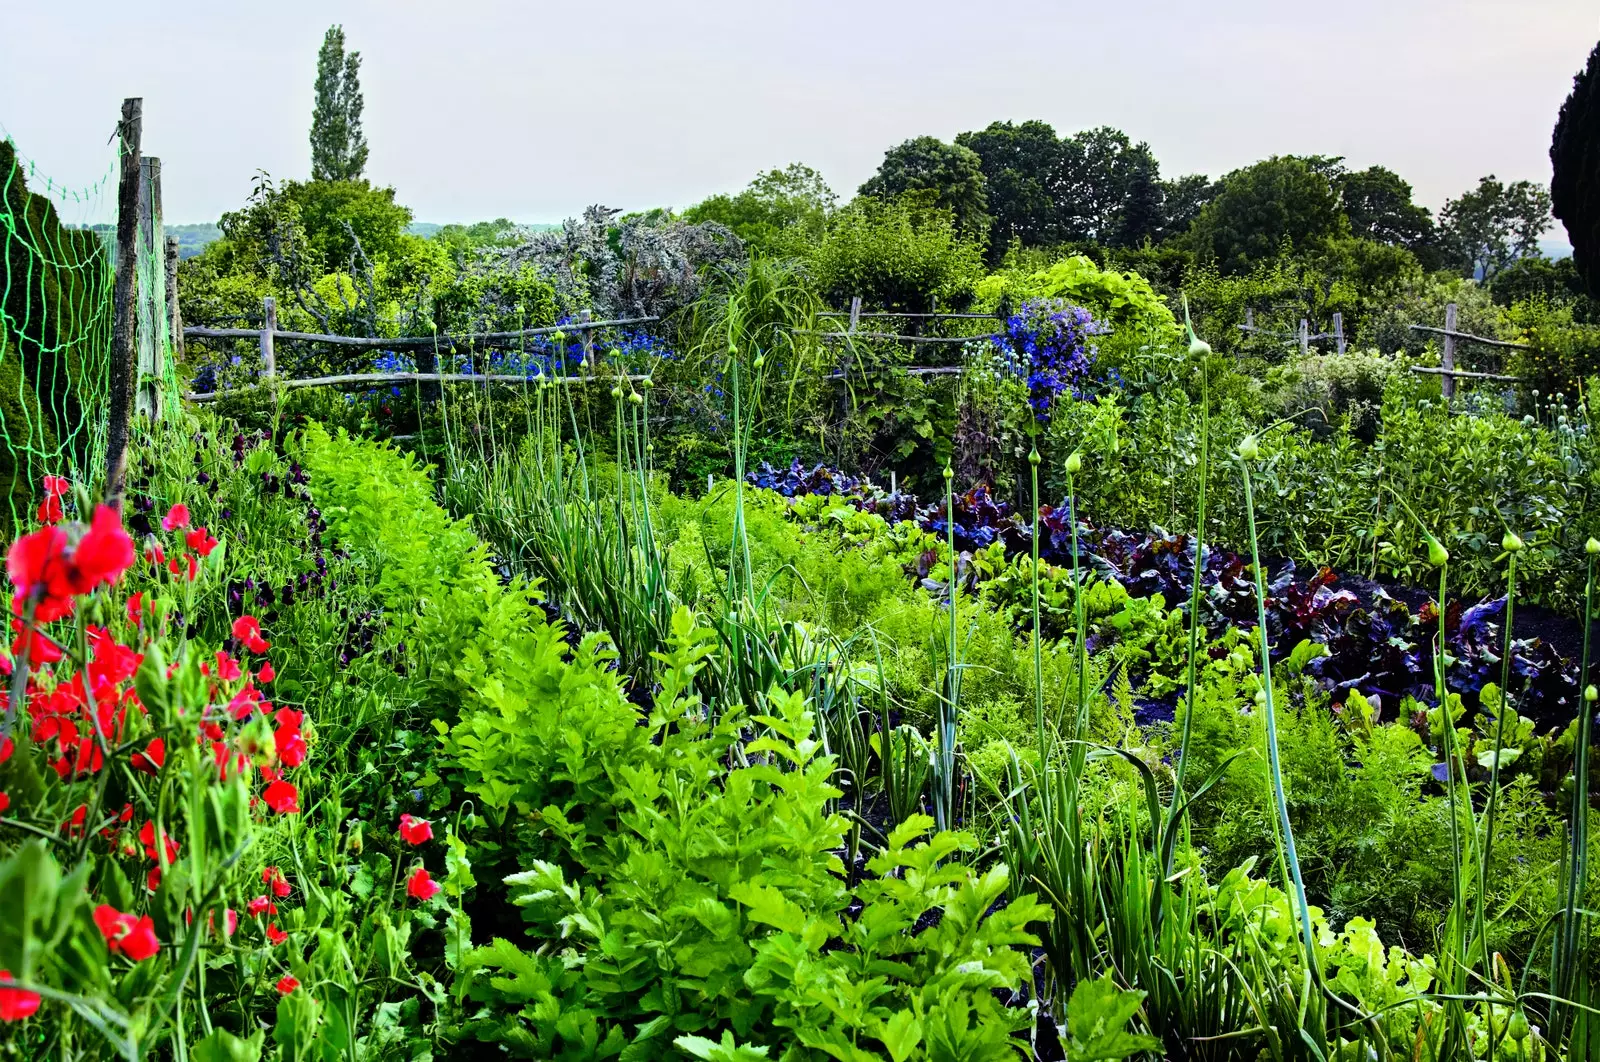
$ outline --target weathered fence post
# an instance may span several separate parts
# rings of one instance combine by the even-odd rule
[[[259,346],[264,376],[270,383],[277,376],[276,369],[274,336],[277,330],[277,317],[275,299],[267,295],[263,300],[263,327],[260,333]]]
[[[160,158],[145,156],[140,159],[140,192],[139,196],[136,273],[138,277],[136,294],[137,314],[137,351],[134,401],[135,415],[158,419],[162,416],[162,389],[165,349],[162,336],[169,323],[164,305],[165,283],[157,283],[158,261],[164,273],[165,238],[163,229]]]
[[[120,125],[120,164],[117,225],[117,258],[113,292],[114,316],[108,392],[106,503],[120,509],[125,487],[127,455],[135,379],[137,231],[139,201],[142,118],[142,97],[123,100]]]
[[[175,237],[167,237],[165,243],[165,283],[168,318],[169,348],[175,363],[184,353],[184,340],[182,316],[178,298],[178,270],[180,255],[179,240]]]
[[[1342,312],[1335,312],[1333,315],[1333,321],[1334,335],[1336,343],[1336,350],[1339,355],[1344,355],[1346,352],[1346,340],[1343,327]]]
[[[1307,318],[1302,318],[1299,325],[1298,340],[1299,345],[1302,356],[1308,355],[1309,351],[1309,328]]]
[[[1442,396],[1447,402],[1453,398],[1455,388],[1453,372],[1455,365],[1455,333],[1457,326],[1457,304],[1452,302],[1447,304],[1445,311],[1445,335],[1443,343],[1441,359],[1443,372],[1441,376],[1441,384]]]
[[[1254,331],[1253,308],[1246,308],[1245,313],[1245,331]]]
[[[851,301],[848,331],[854,333],[858,327],[861,310],[862,301],[861,296],[857,295],[852,297]]]

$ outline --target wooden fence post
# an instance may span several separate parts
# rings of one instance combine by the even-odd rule
[[[158,261],[164,273],[165,240],[163,228],[161,186],[161,161],[158,157],[143,156],[140,161],[140,188],[137,243],[137,360],[134,402],[136,415],[158,420],[162,414],[162,389],[165,349],[161,334],[169,325],[164,305],[165,285],[156,283]]]
[[[263,374],[269,382],[274,380],[277,374],[276,370],[274,336],[277,330],[277,318],[275,300],[271,295],[263,298],[263,327],[260,333],[260,355],[263,366]]]
[[[123,100],[120,125],[120,164],[117,225],[117,258],[113,292],[114,321],[109,373],[106,502],[119,510],[125,488],[127,453],[133,402],[135,362],[137,241],[142,123],[142,97]]]
[[[169,332],[169,347],[172,357],[175,361],[181,358],[185,350],[182,317],[178,297],[178,268],[180,256],[179,240],[175,237],[167,237],[165,243],[165,279]]]
[[[1245,313],[1245,329],[1248,331],[1253,331],[1254,327],[1253,308],[1246,308]]]
[[[1336,342],[1336,350],[1339,355],[1344,355],[1346,352],[1346,340],[1343,327],[1342,312],[1335,312],[1333,315],[1333,321],[1334,335]]]
[[[1455,366],[1455,333],[1457,326],[1457,304],[1451,302],[1445,307],[1445,334],[1442,350],[1442,367],[1441,384],[1442,396],[1447,402],[1453,398],[1455,388],[1453,370]]]
[[[1302,318],[1299,326],[1298,339],[1300,350],[1303,357],[1309,354],[1309,328],[1307,318]]]
[[[861,296],[857,295],[852,297],[851,301],[848,331],[852,333],[857,331],[861,310],[862,301]]]

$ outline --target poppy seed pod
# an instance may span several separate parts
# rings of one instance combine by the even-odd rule
[[[1259,444],[1256,436],[1252,434],[1245,437],[1238,446],[1238,456],[1245,461],[1255,461],[1259,456]]]
[[[1508,530],[1503,537],[1501,545],[1503,550],[1509,553],[1515,553],[1520,551],[1525,547],[1520,537]]]
[[[1066,466],[1066,470],[1069,475],[1075,475],[1081,471],[1082,465],[1081,453],[1075,452],[1067,457]]]

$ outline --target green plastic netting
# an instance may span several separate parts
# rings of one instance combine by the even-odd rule
[[[103,478],[106,455],[109,376],[114,317],[113,294],[117,162],[114,156],[100,180],[87,188],[69,188],[40,175],[9,139],[0,134],[0,496],[0,520],[9,531],[32,519],[44,475],[57,475],[92,484]],[[179,394],[167,315],[164,247],[158,214],[150,232],[139,233],[137,338],[140,412],[152,412],[155,404],[177,403]]]

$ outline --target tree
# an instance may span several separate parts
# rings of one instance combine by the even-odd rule
[[[1157,164],[1147,143],[1133,144],[1127,135],[1119,130],[1105,126],[1075,134],[1062,142],[1056,177],[1053,184],[1058,219],[1065,237],[1107,243],[1113,236],[1135,175],[1141,167],[1149,167],[1152,174],[1157,172]]]
[[[1160,239],[1166,223],[1162,185],[1154,161],[1141,159],[1136,162],[1134,173],[1129,183],[1112,242],[1119,247],[1139,247],[1147,241],[1154,242]]]
[[[1550,152],[1553,174],[1550,192],[1555,215],[1563,222],[1574,250],[1574,260],[1591,296],[1600,299],[1600,43],[1591,52],[1585,69],[1575,76],[1572,92],[1564,103],[1555,128]]]
[[[1286,249],[1294,253],[1313,250],[1346,230],[1347,225],[1334,189],[1327,175],[1307,160],[1296,156],[1276,156],[1224,176],[1219,194],[1202,208],[1188,235],[1199,258],[1214,261],[1224,274],[1246,274],[1255,264],[1275,258]]]
[[[909,192],[932,192],[932,205],[951,214],[958,229],[968,236],[986,236],[990,225],[984,177],[979,158],[970,148],[943,142],[931,135],[908,140],[888,151],[876,174],[860,187],[859,194],[885,200],[897,198]]]
[[[973,286],[984,274],[981,242],[963,236],[947,210],[918,210],[915,193],[887,201],[863,195],[836,213],[829,222],[826,234],[809,257],[809,266],[821,293],[834,305],[845,305],[853,295],[862,295],[868,306],[893,310],[926,311],[935,303],[948,308],[970,298]]]
[[[310,136],[312,152],[312,175],[314,181],[334,181],[355,180],[361,178],[368,156],[368,146],[362,130],[363,97],[359,82],[360,54],[356,52],[345,53],[345,37],[341,26],[332,26],[326,33],[318,58],[313,121]]]
[[[1550,226],[1551,197],[1542,186],[1527,180],[1504,184],[1492,174],[1481,179],[1477,188],[1447,202],[1440,216],[1443,239],[1456,266],[1465,276],[1476,276],[1486,280],[1519,258],[1538,253],[1538,239]]]
[[[687,209],[682,216],[690,223],[714,222],[724,225],[747,244],[759,250],[785,255],[802,255],[807,245],[820,238],[837,197],[817,171],[801,163],[792,163],[787,168],[767,171],[757,176],[746,189],[735,195],[715,195]]]
[[[1434,225],[1430,212],[1412,201],[1412,187],[1394,172],[1382,166],[1373,166],[1365,170],[1344,173],[1335,184],[1353,236],[1415,250],[1434,238]]]
[[[1059,241],[1054,182],[1060,177],[1061,144],[1054,129],[1044,121],[1032,120],[1017,124],[996,121],[983,130],[962,133],[956,137],[956,143],[977,153],[985,183],[988,208],[992,218],[989,245],[991,255],[1002,255],[1014,240],[1027,248]]]
[[[1204,174],[1191,174],[1169,181],[1160,181],[1165,214],[1164,237],[1176,236],[1186,232],[1204,206],[1215,197],[1221,184],[1213,182]]]

